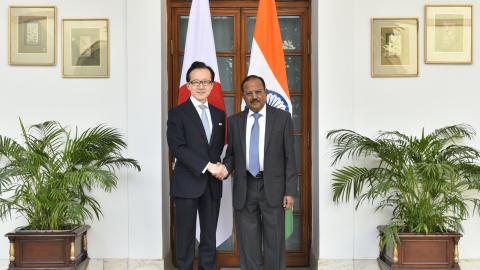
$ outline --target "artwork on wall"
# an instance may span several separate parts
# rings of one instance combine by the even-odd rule
[[[376,77],[418,76],[418,18],[373,18],[371,21],[371,51],[372,56],[371,63],[371,76]]]
[[[62,26],[63,36],[62,44],[63,50],[62,65],[63,63],[62,72],[63,77],[90,78],[98,77],[96,78],[109,77],[109,19],[62,19]]]
[[[56,65],[56,8],[52,6],[10,6],[9,11],[9,65],[43,66]]]
[[[425,63],[430,64],[472,64],[472,59],[473,41],[472,36],[473,20],[472,5],[425,5]]]

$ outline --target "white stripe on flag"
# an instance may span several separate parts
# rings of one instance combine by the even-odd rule
[[[184,51],[185,53],[182,68],[182,74],[180,78],[180,87],[186,83],[186,74],[189,68],[194,61],[200,61],[205,63],[213,69],[216,75],[214,80],[220,83],[215,47],[213,31],[211,20],[209,4],[208,0],[193,0],[189,17],[187,30],[185,47]]]
[[[180,81],[180,87],[186,83],[186,74],[189,68],[194,61],[201,61],[212,67],[216,75],[214,81],[220,83],[215,47],[209,4],[208,0],[193,0],[190,12],[187,31],[184,59]],[[223,180],[223,195],[221,201],[218,225],[216,236],[216,243],[218,247],[232,235],[233,229],[233,217],[231,191],[231,180]],[[197,213],[196,239],[200,239],[200,225]],[[176,225],[181,227],[181,224]]]
[[[270,67],[257,43],[253,38],[251,53],[249,70],[248,71],[248,75],[256,75],[261,77],[265,80],[266,88],[270,91],[274,91],[283,97],[284,101],[288,106],[288,110],[292,115],[292,105],[289,97],[285,93],[282,87],[273,73]],[[242,108],[244,108],[246,103],[242,99]]]

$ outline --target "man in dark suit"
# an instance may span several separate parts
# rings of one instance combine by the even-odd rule
[[[227,171],[221,174],[233,173],[233,200],[234,214],[240,254],[241,270],[280,270],[285,269],[285,215],[284,208],[293,208],[294,198],[298,179],[294,156],[292,119],[289,113],[266,104],[267,92],[264,80],[260,77],[250,74],[241,84],[244,99],[249,109],[241,112],[230,117],[228,121],[228,146],[224,163]],[[262,241],[264,252],[264,261],[262,257]]]
[[[194,62],[187,72],[186,78],[191,96],[189,100],[173,108],[169,112],[167,126],[167,140],[171,151],[176,159],[176,163],[173,171],[170,195],[174,198],[175,206],[175,214],[176,258],[178,270],[191,270],[193,266],[195,242],[196,218],[198,210],[200,222],[199,269],[206,270],[216,270],[216,231],[222,193],[222,182],[213,176],[218,174],[220,168],[218,163],[225,143],[225,112],[209,104],[207,99],[213,88],[215,74],[210,67],[201,62]]]

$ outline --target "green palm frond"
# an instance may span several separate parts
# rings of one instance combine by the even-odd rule
[[[451,140],[467,138],[468,139],[472,139],[476,134],[476,133],[472,126],[471,126],[467,124],[459,124],[457,125],[449,126],[441,128],[436,130],[428,136],[444,140]]]
[[[332,139],[336,146],[333,151],[334,156],[334,160],[331,165],[334,165],[344,157],[345,155],[349,158],[351,158],[363,155],[366,156],[376,151],[377,146],[376,142],[353,131],[344,129],[339,130],[333,130],[327,133],[327,139]]]
[[[73,135],[59,123],[54,121],[45,122],[26,128],[20,119],[20,125],[22,133],[23,145],[10,138],[0,136],[0,219],[10,218],[12,212],[17,212],[24,216],[27,220],[31,229],[58,229],[71,225],[80,225],[89,219],[99,218],[102,214],[100,205],[90,194],[96,187],[109,192],[116,188],[118,180],[116,170],[123,168],[131,168],[140,171],[140,166],[136,160],[124,157],[122,153],[126,147],[126,143],[118,130],[101,125],[88,129],[79,135],[77,128]]]
[[[334,183],[332,185],[334,195],[333,199],[336,203],[342,200],[348,202],[353,190],[354,197],[357,197],[361,192],[366,180],[368,180],[369,170],[365,168],[361,168],[352,166],[342,168],[332,173]]]
[[[397,240],[399,232],[411,232],[426,233],[433,232],[462,231],[461,222],[474,213],[480,214],[480,200],[476,197],[471,197],[472,192],[477,195],[480,190],[480,152],[472,147],[455,143],[473,137],[476,133],[472,127],[465,124],[442,127],[427,135],[423,129],[419,137],[406,135],[397,131],[381,131],[374,140],[350,130],[342,129],[329,131],[326,137],[333,142],[333,166],[344,158],[355,160],[365,158],[371,163],[369,167],[347,166],[334,170],[332,176],[333,201],[337,203],[341,201],[348,202],[352,197],[356,202],[356,207],[365,202],[376,204],[376,210],[388,208],[392,210],[393,215],[389,224],[382,230],[381,239],[382,245]]]

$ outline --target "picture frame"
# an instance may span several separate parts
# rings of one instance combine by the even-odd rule
[[[418,18],[371,18],[371,77],[399,77],[418,76],[419,72],[418,55]]]
[[[473,9],[472,5],[425,5],[425,64],[473,64]]]
[[[56,65],[56,50],[57,46],[56,31],[57,12],[55,6],[9,6],[9,64],[15,66],[52,66]]]
[[[110,77],[109,64],[109,19],[101,18],[103,19],[62,19],[62,76],[65,78],[106,78]]]

